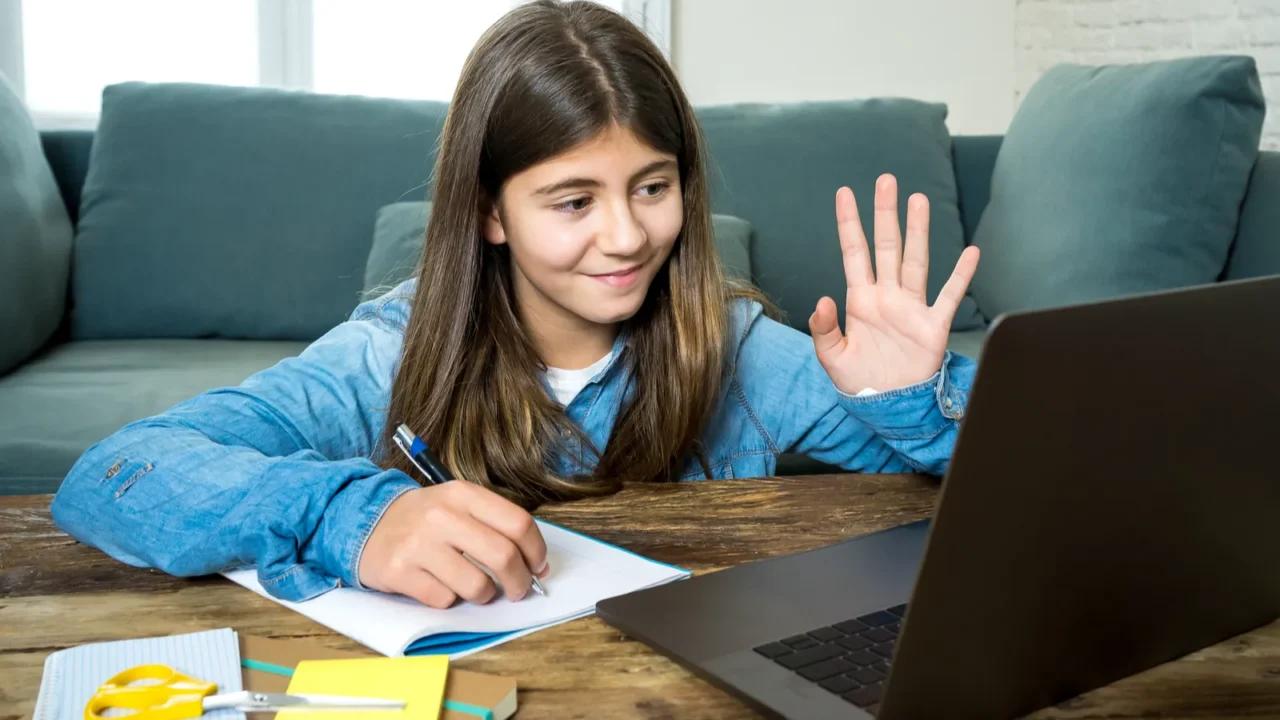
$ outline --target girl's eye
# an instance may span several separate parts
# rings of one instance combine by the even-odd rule
[[[669,188],[669,183],[664,181],[660,181],[641,186],[641,193],[646,197],[658,197]]]
[[[590,204],[590,197],[580,197],[571,199],[555,205],[554,208],[561,211],[574,213],[581,212]]]

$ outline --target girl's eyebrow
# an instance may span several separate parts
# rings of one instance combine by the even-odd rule
[[[603,183],[593,178],[577,177],[567,179],[541,187],[534,191],[534,195],[548,195],[569,189],[583,189],[600,187]],[[677,162],[672,159],[660,159],[647,164],[631,176],[630,182],[634,182],[642,176],[662,170],[668,171],[677,169]]]

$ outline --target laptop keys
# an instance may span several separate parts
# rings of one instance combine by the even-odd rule
[[[848,636],[836,640],[836,643],[850,652],[870,648],[874,643],[862,637],[856,636]]]
[[[843,637],[845,633],[833,627],[825,627],[809,632],[807,635],[822,642],[829,642],[837,639]]]
[[[839,657],[812,664],[797,671],[799,675],[811,681],[820,681],[845,672],[856,670],[857,666]]]
[[[849,677],[864,685],[872,685],[885,679],[886,675],[871,667],[863,667],[855,670],[849,673]]]
[[[850,677],[842,675],[840,675],[821,681],[818,685],[831,692],[837,694],[842,694],[861,687],[860,683]]]
[[[845,622],[837,623],[831,627],[851,635],[869,629],[868,625],[862,623],[857,620],[850,620]]]
[[[796,650],[801,650],[816,647],[820,643],[807,635],[798,635],[782,640],[782,643]]]
[[[878,627],[860,633],[860,636],[877,644],[888,642],[897,636],[893,633],[884,628]]]
[[[901,618],[886,611],[879,611],[858,617],[857,620],[869,626],[882,626],[897,622]]]
[[[779,642],[774,642],[754,648],[755,652],[760,654],[767,658],[772,659],[785,654],[792,652],[791,648]]]
[[[908,605],[904,604],[887,609],[755,647],[753,651],[863,709],[873,709],[881,700],[883,683],[890,672],[895,643]]]
[[[799,651],[776,658],[775,662],[791,670],[796,670],[815,663],[842,655],[845,651],[838,646],[834,645],[822,645],[818,647]]]
[[[841,696],[846,700],[860,707],[865,708],[878,702],[881,698],[883,689],[881,684],[875,684],[845,693]]]

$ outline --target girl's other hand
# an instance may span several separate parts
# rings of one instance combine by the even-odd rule
[[[847,283],[845,299],[845,333],[841,332],[834,300],[822,297],[809,321],[817,357],[839,390],[852,395],[866,389],[885,391],[924,382],[940,369],[946,350],[951,323],[978,265],[978,247],[966,247],[932,307],[927,304],[929,205],[924,195],[916,193],[908,199],[905,247],[898,219],[898,186],[893,175],[882,175],[876,184],[874,225],[875,273],[852,191],[842,187],[836,194],[837,225]]]
[[[489,576],[462,556],[464,552],[494,573],[510,601],[522,599],[531,589],[531,567],[541,579],[547,572],[545,543],[531,514],[495,493],[472,483],[456,480],[439,485],[410,490],[390,504],[367,541],[358,567],[360,582],[368,588],[408,596],[434,608],[449,608],[459,597],[479,605],[491,601],[499,591]]]

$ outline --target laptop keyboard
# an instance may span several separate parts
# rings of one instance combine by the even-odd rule
[[[864,710],[876,705],[881,698],[884,681],[889,674],[893,652],[902,619],[908,608],[904,604],[759,646],[754,651]]]

